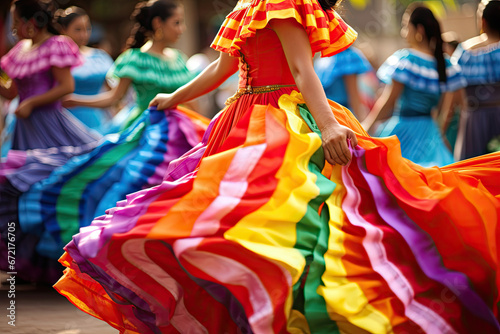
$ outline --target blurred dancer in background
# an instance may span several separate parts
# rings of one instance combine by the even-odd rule
[[[147,108],[153,97],[160,92],[171,92],[188,82],[195,74],[187,69],[185,56],[181,51],[170,47],[178,40],[185,29],[183,7],[173,0],[167,1],[139,2],[131,18],[136,23],[127,42],[127,50],[118,57],[108,75],[119,79],[118,84],[110,91],[91,97],[73,95],[65,99],[64,105],[69,107],[80,106],[106,108],[114,105],[124,96],[130,86],[134,88],[136,95],[136,105],[131,112],[126,113],[126,117],[122,120],[118,130],[122,130],[133,124]]]
[[[351,47],[345,51],[330,57],[318,58],[315,62],[315,70],[319,77],[324,88],[328,98],[348,108],[353,112],[357,119],[361,121],[365,118],[369,111],[362,101],[359,87],[360,85],[360,75],[374,70],[372,66],[360,50],[354,47]]]
[[[85,11],[78,7],[73,6],[63,10],[58,10],[56,13],[57,22],[62,27],[62,33],[72,38],[79,48],[84,60],[83,64],[73,69],[72,72],[75,82],[75,94],[84,95],[95,95],[104,90],[110,89],[106,82],[106,75],[108,71],[113,64],[113,60],[105,51],[95,48],[87,47],[92,29],[89,17]],[[111,116],[106,109],[86,107],[75,107],[68,110],[88,127],[97,131],[103,135],[106,131]]]
[[[461,67],[467,81],[466,94],[466,111],[461,119],[455,150],[457,159],[466,159],[500,149],[496,146],[494,139],[500,135],[500,1],[493,0],[488,2],[484,1],[480,5],[478,14],[481,19],[482,34],[459,45],[453,56]],[[493,140],[492,147],[488,148],[488,144]]]
[[[13,17],[13,31],[19,37],[20,41],[1,61],[2,68],[13,81],[0,85],[0,93],[6,98],[12,99],[19,93],[21,100],[16,112],[17,120],[11,149],[18,150],[23,150],[67,146],[76,146],[94,141],[94,137],[89,135],[81,125],[61,109],[60,99],[74,90],[74,81],[71,75],[70,68],[81,64],[82,60],[77,46],[68,38],[64,36],[57,36],[58,32],[52,24],[51,13],[42,2],[31,0],[18,0],[13,3],[11,12]],[[42,20],[35,20],[34,15],[43,15],[48,18]]]
[[[423,6],[410,6],[403,17],[403,27],[402,34],[409,43],[410,48],[398,50],[383,63],[377,73],[381,81],[387,85],[368,117],[362,123],[368,131],[377,120],[385,121],[378,126],[375,132],[376,136],[384,137],[396,134],[401,143],[402,156],[422,166],[443,166],[454,162],[450,149],[445,145],[440,131],[431,114],[433,110],[446,95],[449,100],[453,92],[465,86],[465,80],[460,74],[458,66],[453,66],[443,52],[440,26],[430,9]]]

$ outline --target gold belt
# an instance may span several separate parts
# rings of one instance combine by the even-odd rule
[[[256,87],[248,86],[244,88],[240,88],[235,94],[226,100],[225,105],[229,105],[235,101],[240,97],[243,95],[250,94],[258,94],[272,92],[280,89],[284,87],[294,87],[297,85],[269,85],[265,86],[258,86]]]

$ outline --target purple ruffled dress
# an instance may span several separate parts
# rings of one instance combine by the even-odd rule
[[[6,159],[0,161],[0,185],[7,180],[17,189],[21,191],[26,191],[30,185],[48,176],[53,169],[62,165],[71,157],[88,151],[95,146],[99,138],[96,134],[91,132],[71,114],[62,108],[60,101],[35,108],[28,118],[16,120],[11,149]],[[1,59],[1,67],[14,81],[18,89],[20,103],[32,97],[43,94],[52,89],[57,83],[51,72],[51,67],[73,67],[81,64],[82,60],[78,47],[72,40],[65,36],[53,36],[36,48],[32,48],[30,40],[23,40],[16,44],[12,50]]]
[[[9,223],[16,222],[16,236],[23,239],[22,244],[27,246],[17,250],[20,259],[28,246],[36,243],[36,235],[23,235],[18,220],[18,199],[21,193],[26,191],[35,183],[48,177],[54,169],[63,165],[72,157],[88,152],[99,143],[100,136],[92,132],[67,111],[62,108],[61,103],[57,101],[34,109],[29,117],[24,119],[18,118],[15,125],[11,148],[6,157],[0,160],[0,232],[2,236],[7,233]],[[0,60],[1,67],[17,85],[20,103],[32,97],[45,93],[53,88],[57,83],[52,73],[52,67],[64,68],[77,66],[81,64],[82,60],[78,47],[72,40],[65,36],[53,36],[37,47],[31,47],[31,41],[23,40],[16,44],[12,50]],[[48,275],[47,280],[51,280],[52,276],[57,277],[60,268],[58,264],[32,263],[33,267],[48,269],[47,273],[33,271],[33,276]],[[1,252],[7,254],[7,249],[0,249]],[[33,262],[40,262],[33,258]]]

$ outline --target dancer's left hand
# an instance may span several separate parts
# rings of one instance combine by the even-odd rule
[[[15,111],[16,112],[14,112],[17,118],[21,118],[23,119],[28,118],[31,114],[34,107],[31,102],[30,99],[27,99],[22,102],[19,105]]]

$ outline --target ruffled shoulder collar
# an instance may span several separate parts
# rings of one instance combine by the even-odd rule
[[[84,61],[77,45],[67,36],[53,36],[37,47],[31,47],[31,40],[23,40],[18,42],[1,60],[1,66],[10,78],[14,79],[16,78],[21,79],[35,74],[40,72],[47,71],[52,67],[73,67],[81,65]]]
[[[160,55],[156,55],[148,52],[144,52],[137,48],[132,48],[134,49],[129,49],[124,52],[116,59],[115,63],[116,65],[125,64],[134,64],[140,66],[147,64],[156,63],[164,65],[168,65],[172,63],[178,62],[180,60],[184,63],[184,56],[179,50],[173,49],[168,49],[171,54],[169,57],[163,57]]]
[[[357,33],[343,21],[341,17],[333,10],[324,11],[316,0],[240,0],[232,12],[227,16],[211,46],[216,50],[228,53],[236,57],[240,56],[239,52],[247,39],[255,35],[257,30],[265,28],[271,19],[280,19],[293,18],[304,27],[308,35],[313,53],[321,52],[322,56],[331,56],[348,48],[356,39]]]
[[[465,77],[469,85],[492,83],[500,82],[500,41],[483,47],[465,50],[462,44],[459,44],[453,55],[452,60],[453,61],[462,67],[464,77]]]
[[[402,49],[397,51],[392,55],[382,64],[376,74],[382,82],[389,84],[394,80],[409,86],[413,89],[425,92],[434,93],[439,93],[445,91],[454,91],[467,85],[465,79],[462,75],[460,66],[451,64],[449,57],[445,55],[447,83],[440,82],[435,57],[412,49]]]
[[[491,43],[491,44],[475,48],[472,48],[465,50],[475,56],[481,55],[482,54],[486,54],[498,52],[500,51],[500,40],[499,42]]]

